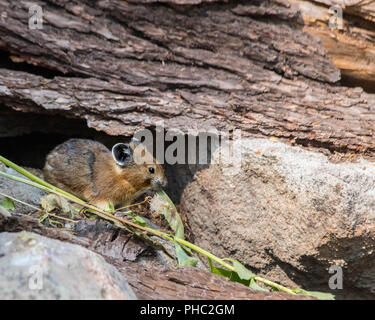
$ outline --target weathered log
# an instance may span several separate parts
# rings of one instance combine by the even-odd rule
[[[190,6],[178,6],[184,1],[174,1],[147,3],[115,1],[40,1],[44,14],[43,30],[29,30],[28,25],[28,7],[26,3],[1,0],[0,28],[1,48],[10,54],[15,62],[24,62],[66,73],[67,77],[57,77],[50,79],[28,73],[5,69],[1,70],[0,103],[20,111],[58,114],[86,119],[89,126],[113,135],[129,135],[139,128],[153,127],[162,119],[167,129],[179,129],[186,133],[191,128],[204,131],[209,125],[218,129],[240,128],[245,136],[278,138],[295,144],[317,148],[324,153],[346,155],[361,154],[374,158],[375,143],[372,138],[374,127],[373,96],[357,88],[353,89],[337,86],[340,74],[317,39],[304,33],[300,24],[300,12],[284,1],[267,2],[264,10],[259,3],[218,2],[196,5],[197,1],[186,1]]]
[[[322,40],[322,44],[335,64],[341,71],[344,84],[361,86],[369,92],[374,93],[375,77],[375,4],[371,1],[356,0],[352,1],[336,0],[323,0],[311,1],[289,0],[301,14],[303,22],[303,31],[313,35],[317,36]],[[335,18],[336,14],[339,18],[342,13],[342,20],[338,22]]]
[[[214,299],[227,300],[308,300],[312,299],[311,297],[296,295],[291,295],[280,292],[261,292],[252,290],[238,283],[233,282],[204,270],[197,271],[195,268],[188,267],[180,268],[176,270],[169,270],[143,269],[135,263],[120,263],[111,261],[127,279],[139,299],[169,299],[174,300],[179,299],[216,300]]]

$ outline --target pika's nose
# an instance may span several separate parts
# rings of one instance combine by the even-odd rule
[[[165,179],[162,179],[158,178],[154,180],[153,185],[154,189],[159,190],[164,187],[165,187],[167,183]]]

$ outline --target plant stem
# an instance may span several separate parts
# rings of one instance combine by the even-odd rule
[[[175,237],[163,237],[172,241],[174,241],[173,240],[190,248],[191,249],[204,255],[208,258],[214,261],[223,266],[229,270],[235,272],[235,268],[221,259],[216,256],[197,246],[185,240],[180,239]],[[286,292],[290,294],[297,294],[290,289],[274,282],[268,280],[258,276],[255,276],[255,280],[263,283],[267,285],[275,288],[279,290],[280,291]]]
[[[267,285],[275,288],[281,291],[291,294],[297,294],[294,291],[288,288],[276,283],[263,278],[258,276],[255,276],[254,278],[255,280],[263,283]]]
[[[13,180],[36,187],[50,193],[54,193],[63,197],[71,201],[81,205],[94,211],[94,213],[103,218],[112,222],[120,222],[142,230],[160,236],[160,232],[156,230],[147,227],[143,227],[139,225],[118,217],[113,216],[105,211],[88,204],[82,200],[76,197],[71,195],[67,192],[61,193],[58,188],[52,189],[33,181],[28,180],[0,171],[0,175]]]
[[[148,198],[150,197],[146,197],[144,200],[136,203],[127,205],[128,206],[120,207],[120,208],[115,210],[114,212],[118,212],[122,210],[127,208],[136,206],[144,203],[150,200]]]
[[[221,259],[207,251],[185,240],[178,238],[174,237],[173,240],[188,247],[193,250],[202,254],[208,258],[214,261],[223,266],[231,271],[235,271],[234,267],[229,264],[225,262]]]
[[[69,222],[76,223],[80,221],[78,220],[74,220],[64,217],[60,216],[50,213],[48,213],[48,215],[56,218],[64,220]]]
[[[14,201],[18,202],[22,204],[30,207],[38,211],[41,211],[41,209],[37,207],[22,201],[17,199],[13,197],[8,195],[1,192],[0,191],[0,195],[1,195],[10,199]]]
[[[85,202],[73,195],[68,193],[67,192],[52,185],[43,180],[26,170],[14,163],[0,155],[0,161],[2,162],[16,171],[25,176],[31,180],[41,185],[53,190],[57,191],[70,197],[70,198],[74,198],[78,201],[83,202],[81,203]]]

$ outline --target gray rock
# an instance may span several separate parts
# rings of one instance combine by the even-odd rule
[[[80,246],[48,238],[29,232],[12,233],[2,232],[0,236],[0,299],[136,299],[134,292],[126,280],[115,267],[109,264],[100,256]]]
[[[35,206],[39,206],[40,200],[42,196],[46,194],[45,192],[35,187],[0,176],[0,191],[3,193],[22,201]],[[14,202],[15,206],[15,213],[26,214],[36,210],[17,202]],[[11,168],[7,168],[4,164],[0,162],[0,171],[26,179],[26,177],[20,174]],[[5,198],[1,195],[0,195],[0,202]]]
[[[8,210],[0,206],[0,215],[4,216],[5,217],[10,217],[11,215]]]
[[[228,167],[222,164],[211,164],[209,168],[196,173],[193,181],[185,189],[181,199],[182,208],[187,214],[197,244],[222,257],[232,257],[241,261],[258,273],[289,286],[301,286],[307,289],[330,291],[328,284],[330,277],[337,273],[328,273],[329,268],[336,265],[343,268],[344,290],[332,290],[333,294],[352,297],[375,297],[375,273],[373,273],[375,240],[375,166],[363,160],[357,163],[332,163],[323,155],[280,143],[262,139],[246,139],[236,145],[241,148],[242,163],[238,173],[228,174]]]

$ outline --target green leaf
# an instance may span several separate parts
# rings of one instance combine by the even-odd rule
[[[257,276],[249,270],[239,262],[237,260],[230,258],[226,258],[222,260],[231,261],[234,268],[239,277],[243,280],[249,280],[254,277]]]
[[[211,259],[208,258],[207,257],[210,268],[210,271],[215,274],[217,274],[224,277],[229,278],[231,277],[232,271],[217,267],[213,265]]]
[[[109,209],[108,210],[104,210],[107,211],[110,213],[113,213],[115,210],[113,203],[108,199],[107,202],[108,200],[108,205]]]
[[[52,225],[54,225],[58,227],[59,226],[63,228],[66,226],[62,223],[58,221],[50,219],[48,219],[49,223]]]
[[[46,212],[50,212],[56,209],[62,209],[63,213],[68,213],[72,211],[72,207],[66,199],[55,194],[48,194],[44,196],[40,199],[40,204],[42,207]]]
[[[74,210],[66,199],[62,197],[60,197],[61,203],[61,209],[62,209],[64,213],[69,213],[73,211]]]
[[[125,212],[122,212],[127,215],[132,217],[133,222],[139,225],[144,227],[147,226],[147,222],[140,216],[136,215],[136,214],[129,210]]]
[[[48,212],[44,214],[39,220],[40,223],[42,223],[48,216],[49,215]]]
[[[211,272],[230,279],[230,280],[234,282],[238,282],[244,285],[252,288],[252,289],[264,291],[268,292],[269,291],[259,286],[254,279],[254,278],[247,279],[243,279],[239,276],[237,272],[232,271],[220,268],[217,267],[213,265],[211,259],[208,258],[210,269]],[[246,267],[241,266],[244,268]]]
[[[163,215],[167,221],[170,227],[174,232],[176,238],[184,239],[184,228],[182,220],[175,206],[171,200],[163,190],[159,190],[153,198],[150,204],[150,207],[153,212],[160,215]],[[189,247],[179,245],[176,241],[175,245],[178,262],[179,266],[196,266],[198,259],[192,256],[193,255]]]
[[[177,257],[179,266],[190,266],[194,267],[197,265],[198,259],[194,257],[189,256],[181,246],[181,245],[174,241],[176,252]]]
[[[231,281],[240,283],[248,287],[250,284],[250,280],[243,279],[239,276],[237,272],[233,271],[232,270],[230,277],[230,279]]]
[[[133,222],[141,226],[147,226],[147,222],[141,217],[137,215],[132,213],[132,218]]]
[[[268,292],[270,291],[258,285],[255,279],[253,278],[249,280],[251,281],[250,282],[249,287],[255,290],[267,292]]]
[[[8,210],[14,210],[15,208],[14,204],[12,200],[13,199],[11,199],[7,197],[6,197],[1,201],[0,205],[4,208]]]
[[[320,300],[335,300],[335,296],[333,294],[329,293],[320,292],[316,291],[308,291],[301,289],[294,289],[293,292],[297,293],[295,294],[300,294],[308,296],[314,297]]]
[[[166,193],[161,189],[153,198],[151,202],[151,210],[157,214],[161,214],[164,216],[172,230],[173,230],[176,238],[184,239],[184,228],[182,220],[175,206]]]

